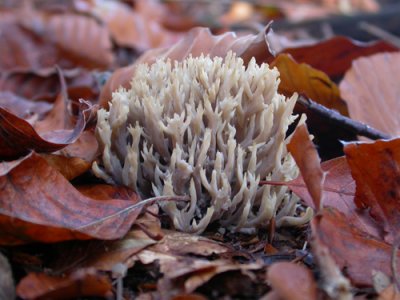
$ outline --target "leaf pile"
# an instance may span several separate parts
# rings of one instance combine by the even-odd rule
[[[400,259],[400,147],[399,100],[400,54],[395,46],[383,41],[362,43],[338,36],[304,45],[301,41],[289,40],[272,32],[272,24],[252,34],[244,24],[254,20],[265,24],[272,18],[297,19],[343,13],[339,1],[313,2],[290,0],[264,6],[236,0],[230,5],[167,1],[104,1],[75,0],[71,1],[28,1],[4,3],[0,11],[0,174],[0,298],[17,296],[23,299],[77,299],[84,297],[131,299],[209,299],[232,298],[288,299],[363,298],[398,299]],[[296,106],[296,113],[307,115],[307,125],[292,127],[289,149],[300,169],[299,177],[289,182],[264,182],[260,184],[285,185],[303,201],[297,212],[300,216],[308,205],[315,209],[315,216],[309,225],[296,228],[276,228],[273,220],[255,235],[217,231],[211,227],[202,237],[173,231],[171,221],[158,210],[157,201],[187,201],[186,197],[141,199],[129,188],[107,184],[94,177],[90,169],[99,152],[94,132],[97,108],[107,108],[112,92],[120,86],[127,87],[138,64],[169,58],[180,61],[191,55],[221,56],[232,50],[247,63],[253,56],[259,64],[266,63],[280,71],[280,92],[286,95],[299,94],[301,99]],[[392,139],[371,141],[347,125],[358,121],[375,128]],[[378,11],[378,1],[350,1],[352,11]],[[325,115],[303,103],[311,100],[325,108]],[[342,114],[339,119],[328,118],[335,112]],[[243,26],[242,31],[233,31],[238,25]]]

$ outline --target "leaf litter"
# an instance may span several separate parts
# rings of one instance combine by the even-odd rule
[[[247,16],[238,14],[238,6],[225,11],[223,6],[215,5],[136,1],[134,6],[127,2],[78,0],[68,4],[60,2],[55,10],[47,3],[33,3],[1,9],[2,46],[0,52],[0,159],[0,242],[5,264],[0,265],[5,271],[9,262],[16,272],[13,277],[17,295],[24,299],[77,299],[88,296],[124,299],[156,297],[162,299],[258,298],[263,299],[315,299],[377,296],[381,299],[399,298],[398,175],[397,103],[395,75],[400,69],[396,53],[398,49],[383,41],[362,43],[340,36],[275,51],[271,42],[271,24],[254,33],[248,28],[236,31],[231,29],[245,20],[263,20],[274,11],[289,19],[302,17],[300,11],[296,15],[286,6],[278,5],[272,10],[262,10],[257,6],[246,6]],[[296,106],[296,113],[308,115],[308,130],[303,124],[292,134],[289,149],[300,169],[300,176],[289,182],[263,182],[263,184],[287,185],[304,203],[296,208],[299,215],[304,214],[306,205],[315,209],[315,216],[309,224],[296,228],[277,228],[274,219],[255,235],[210,229],[201,236],[173,231],[169,218],[157,208],[156,201],[186,201],[187,197],[157,198],[143,201],[130,189],[105,183],[94,177],[90,169],[99,152],[94,132],[94,122],[97,106],[108,108],[111,93],[121,85],[127,87],[138,64],[167,58],[180,61],[190,55],[224,56],[230,49],[247,62],[254,56],[258,63],[269,63],[281,72],[281,91],[289,95],[296,93],[391,135],[393,140],[360,143],[355,136],[314,115],[312,111]],[[217,23],[207,23],[200,12],[209,10],[224,12]],[[318,14],[339,13],[338,7],[320,5]],[[99,70],[113,72],[103,87],[99,83]],[[5,278],[7,293],[14,293],[8,270]],[[371,1],[365,7],[352,4],[354,9],[377,9]],[[189,21],[181,14],[196,11],[196,17]],[[321,162],[320,157],[333,159]],[[347,140],[343,147],[339,140]],[[385,278],[378,286],[378,278]]]

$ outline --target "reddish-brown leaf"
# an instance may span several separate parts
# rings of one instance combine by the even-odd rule
[[[44,100],[51,102],[53,102],[61,88],[59,75],[54,68],[49,69],[43,69],[39,72],[23,71],[17,71],[2,73],[0,76],[0,91],[8,91],[25,98],[33,101]],[[94,99],[98,96],[99,88],[93,74],[86,70],[82,69],[73,69],[69,70],[63,70],[63,74],[65,78],[67,85],[69,97],[77,101],[81,98],[86,99],[84,100]]]
[[[333,258],[339,266],[356,286],[371,286],[373,282],[372,275],[374,271],[380,271],[389,276],[391,275],[391,258],[392,246],[379,239],[373,237],[362,231],[353,224],[352,218],[347,216],[333,208],[324,208],[311,222],[314,242],[322,245],[328,248]],[[400,269],[400,254],[398,254],[397,263],[397,269]]]
[[[340,97],[339,90],[335,83],[331,81],[329,77],[323,72],[313,68],[309,65],[303,63],[299,64],[288,55],[286,54],[280,54],[271,62],[271,67],[277,67],[280,73],[280,77],[281,81],[279,87],[279,91],[285,95],[290,96],[295,92],[302,94],[315,101],[329,108],[337,110],[344,115],[348,115],[346,104]]]
[[[294,158],[300,170],[303,179],[311,196],[313,205],[317,210],[321,208],[321,202],[323,194],[322,188],[325,176],[320,165],[320,159],[314,145],[311,141],[306,125],[302,123],[295,131],[288,145],[288,149]]]
[[[349,108],[350,116],[354,119],[372,126],[394,137],[400,136],[400,123],[398,117],[400,113],[400,103],[399,99],[400,89],[398,82],[400,75],[400,52],[396,53],[383,53],[364,58],[361,58],[354,61],[352,67],[346,74],[340,85],[340,91]]]
[[[322,187],[323,193],[323,207],[333,207],[353,220],[355,226],[361,230],[377,238],[381,238],[382,235],[376,223],[369,217],[367,212],[357,209],[354,202],[355,192],[355,182],[351,175],[351,172],[345,157],[341,157],[321,163],[321,170],[326,174]],[[309,206],[315,208],[314,203],[302,176],[299,176],[294,180],[287,183],[288,187],[301,198]]]
[[[157,48],[148,51],[137,60],[134,65],[119,69],[113,74],[101,91],[100,100],[100,105],[104,107],[108,107],[108,102],[111,98],[111,93],[121,86],[128,87],[132,78],[136,65],[140,63],[145,63],[152,64],[158,59],[170,58],[172,60],[180,61],[191,55],[194,57],[204,54],[212,57],[219,56],[225,56],[227,52],[231,50],[244,59],[247,64],[253,56],[259,62],[270,60],[273,56],[270,51],[266,38],[269,28],[267,27],[257,35],[236,36],[234,32],[228,32],[221,35],[213,35],[209,29],[205,28],[195,28],[188,32],[185,37],[173,46],[166,48]]]
[[[53,168],[39,155],[33,153],[19,160],[0,164],[0,184],[2,188],[0,192],[0,244],[11,245],[36,241],[48,243],[74,239],[87,239],[91,238],[104,239],[116,239],[124,236],[136,219],[141,210],[141,206],[135,207],[138,199],[136,195],[130,192],[126,194],[126,188],[113,187],[118,191],[118,195],[129,195],[124,200],[112,199],[105,201],[99,201],[85,196],[72,186],[58,171]],[[97,186],[97,193],[101,195],[105,189],[101,186]]]
[[[119,46],[130,47],[142,51],[152,48],[169,46],[175,43],[182,35],[175,32],[170,31],[163,28],[158,19],[154,14],[149,14],[142,9],[139,13],[124,3],[116,1],[85,1],[81,0],[75,2],[77,9],[83,12],[89,13],[95,16],[104,22],[109,30],[112,37]],[[141,7],[151,0],[141,3]],[[139,4],[135,3],[136,7]],[[160,7],[155,8],[160,10]]]
[[[112,295],[112,285],[108,276],[98,273],[95,269],[81,269],[65,276],[53,276],[42,273],[30,273],[20,281],[17,287],[17,295],[23,299],[29,300],[38,299],[73,299],[81,297],[87,297],[91,296],[106,297]]]
[[[303,266],[289,262],[279,262],[271,265],[268,269],[267,278],[274,291],[278,293],[281,299],[286,300],[317,300],[317,286],[315,280],[311,271]]]
[[[301,63],[306,63],[317,69],[322,71],[332,78],[336,78],[341,76],[350,68],[352,61],[360,57],[375,54],[381,52],[393,52],[399,50],[395,47],[382,41],[370,43],[363,43],[355,41],[345,37],[338,36],[314,45],[297,48],[285,49],[283,52],[291,55],[297,61]]]
[[[356,204],[361,207],[366,207],[370,208],[370,214],[383,228],[386,234],[385,240],[391,243],[395,241],[399,242],[400,224],[400,185],[399,181],[400,175],[400,138],[388,141],[380,141],[370,144],[354,143],[346,145],[344,150],[350,167],[352,175],[356,182]]]
[[[90,113],[92,109],[86,102],[82,102],[79,116],[73,129],[66,129],[54,130],[54,122],[49,122],[53,125],[49,127],[45,127],[48,131],[38,133],[29,123],[6,110],[0,107],[0,159],[11,159],[19,157],[28,153],[32,150],[39,152],[53,152],[63,148],[77,140],[85,127],[87,122],[87,117]]]
[[[0,107],[7,110],[11,112],[20,118],[27,120],[32,119],[32,121],[42,118],[45,114],[51,110],[52,106],[50,103],[45,102],[41,101],[33,102],[25,98],[18,96],[11,92],[0,92]]]
[[[64,68],[71,68],[75,66],[79,66],[89,68],[106,68],[110,66],[113,60],[112,51],[112,45],[107,28],[103,26],[90,17],[68,13],[62,14],[53,14],[35,11],[31,9],[25,9],[20,11],[2,12],[2,20],[0,26],[2,33],[0,37],[0,44],[3,45],[0,49],[0,71],[25,70],[33,71],[45,68],[52,67],[56,64]]]
[[[76,157],[68,157],[60,155],[52,154],[40,154],[47,162],[51,166],[57,170],[69,181],[81,175],[90,169],[92,164],[90,161],[86,161],[80,158]],[[117,197],[110,197],[113,198],[119,198]]]

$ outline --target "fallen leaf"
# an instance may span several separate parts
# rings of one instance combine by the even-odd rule
[[[49,154],[41,154],[41,158],[42,156],[50,166],[57,170],[69,181],[81,175],[87,171],[91,169],[91,162],[89,162],[77,157],[66,157],[61,155]]]
[[[284,50],[283,52],[291,55],[298,63],[305,63],[325,73],[332,79],[336,79],[344,75],[344,74],[351,66],[353,60],[363,56],[367,56],[382,52],[391,52],[398,51],[397,48],[385,42],[381,41],[368,43],[364,43],[352,40],[346,37],[339,36],[308,46],[303,46],[299,48],[289,48]]]
[[[340,85],[340,90],[342,95],[348,106],[351,118],[369,125],[394,137],[400,136],[400,123],[398,117],[400,113],[400,104],[399,99],[400,89],[397,79],[400,75],[400,52],[396,53],[382,53],[367,57],[354,60],[351,69],[346,73],[344,78]]]
[[[0,51],[0,71],[7,71],[18,70],[33,71],[51,67],[56,64],[63,68],[72,68],[78,66],[89,68],[107,68],[113,63],[112,46],[107,28],[103,26],[90,17],[71,13],[55,14],[36,11],[32,9],[23,9],[7,12],[2,14],[2,22],[0,22],[0,28],[3,33],[0,38],[0,42],[3,46]],[[96,51],[92,51],[95,47]]]
[[[371,219],[366,211],[357,209],[354,200],[356,187],[355,182],[351,175],[351,172],[345,157],[339,157],[322,163],[321,166],[322,172],[326,174],[322,187],[323,193],[323,207],[333,207],[353,220],[355,226],[361,230],[377,238],[382,238],[382,234],[381,231],[375,222]],[[285,183],[290,189],[304,201],[306,205],[316,208],[302,176],[300,174],[295,180]]]
[[[79,117],[73,129],[54,130],[38,133],[29,123],[6,110],[0,107],[0,159],[8,159],[8,160],[19,157],[28,153],[32,150],[39,152],[53,152],[63,148],[77,140],[87,124],[87,117],[92,109],[86,102],[82,102]]]
[[[391,260],[392,246],[384,241],[377,239],[362,231],[353,224],[353,220],[342,213],[333,208],[329,207],[322,210],[311,222],[312,232],[312,237],[315,242],[328,248],[336,263],[345,273],[355,286],[371,286],[373,283],[373,271],[380,271],[390,276],[391,272]],[[398,254],[397,265],[398,270],[400,267],[400,254]]]
[[[400,187],[399,183],[400,173],[400,138],[387,141],[377,141],[370,144],[364,143],[353,143],[346,145],[344,149],[348,163],[350,167],[352,176],[356,182],[356,194],[355,203],[360,207],[369,207],[371,215],[385,231],[385,241],[396,244],[400,242]]]
[[[130,193],[128,199],[121,200],[117,199],[112,199],[105,201],[99,201],[85,196],[77,190],[57,171],[53,168],[41,157],[33,153],[19,160],[0,164],[0,185],[2,189],[0,193],[0,245],[13,245],[36,241],[48,243],[69,240],[94,238],[107,240],[121,238],[126,234],[139,214],[142,206],[134,207],[138,200],[135,194]],[[104,188],[97,186],[98,194],[101,194]]]
[[[302,124],[301,126],[297,127],[291,138],[287,148],[292,155],[298,166],[303,179],[307,187],[309,194],[311,195],[313,207],[318,210],[321,208],[323,196],[323,184],[325,179],[325,175],[321,168],[318,153],[314,145],[311,141],[306,125]]]
[[[158,59],[168,59],[180,61],[189,56],[197,57],[203,54],[213,57],[218,56],[225,56],[228,51],[233,51],[244,60],[246,65],[253,56],[259,62],[265,61],[273,58],[266,39],[269,29],[268,25],[266,28],[257,35],[248,35],[239,37],[233,32],[229,32],[219,35],[213,35],[208,28],[196,28],[191,30],[177,43],[174,46],[166,48],[158,48],[147,51],[132,65],[116,70],[106,83],[101,92],[99,103],[102,107],[108,107],[108,102],[111,98],[111,93],[121,86],[128,88],[135,69],[138,64],[143,63],[152,64]]]
[[[61,89],[61,87],[59,75],[55,68],[50,68],[48,69],[42,69],[39,71],[19,71],[5,72],[0,75],[0,91],[6,91],[14,93],[16,95],[36,102],[42,100],[53,102]],[[77,101],[81,98],[87,100],[96,98],[99,93],[99,88],[94,74],[84,69],[71,69],[69,70],[63,70],[63,74],[66,80],[69,98]]]
[[[305,96],[329,108],[337,110],[344,115],[348,115],[346,104],[340,97],[339,90],[335,83],[331,81],[329,77],[323,72],[313,68],[309,65],[302,63],[298,63],[286,54],[279,54],[271,63],[271,67],[277,67],[280,73],[280,77],[281,81],[279,87],[279,92],[289,96],[296,92]]]
[[[70,299],[82,297],[96,296],[101,297],[108,297],[112,295],[112,284],[107,276],[99,273],[93,269],[82,269],[65,276],[53,276],[42,273],[30,273],[20,281],[17,287],[17,295],[22,298],[27,300],[40,299]]]
[[[16,95],[10,92],[0,92],[0,107],[9,111],[16,115],[18,117],[22,119],[28,120],[33,119],[32,121],[42,118],[43,116],[51,110],[52,106],[51,104],[43,101],[32,102],[22,97]]]
[[[315,280],[311,271],[304,266],[289,262],[278,262],[273,264],[268,268],[267,277],[269,283],[275,292],[277,292],[282,300],[317,300],[317,285]]]
[[[75,1],[75,5],[79,11],[92,14],[105,23],[117,45],[124,47],[130,47],[139,51],[143,51],[152,48],[169,46],[174,44],[182,35],[168,30],[160,25],[161,20],[158,20],[157,16],[150,15],[141,11],[134,10],[126,4],[118,1],[85,1],[81,0]],[[141,7],[147,3],[141,3]],[[135,7],[139,4],[135,2]]]

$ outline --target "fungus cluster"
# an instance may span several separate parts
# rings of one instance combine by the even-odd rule
[[[230,52],[225,58],[204,56],[187,58],[182,62],[159,60],[150,66],[145,64],[138,65],[129,90],[121,88],[112,94],[109,110],[99,110],[96,132],[102,152],[101,161],[93,165],[94,174],[108,182],[125,185],[134,189],[141,197],[187,195],[191,198],[189,202],[171,202],[160,203],[161,207],[171,218],[175,227],[182,231],[200,233],[212,222],[216,221],[225,229],[249,231],[267,224],[274,217],[278,226],[285,224],[302,224],[310,219],[312,211],[308,210],[301,216],[296,214],[298,199],[289,193],[286,186],[259,185],[260,180],[286,181],[294,178],[299,173],[294,161],[286,149],[286,132],[288,127],[296,118],[292,113],[297,96],[288,99],[278,93],[279,73],[276,69],[270,69],[266,64],[258,65],[253,58],[246,67],[241,59]]]

